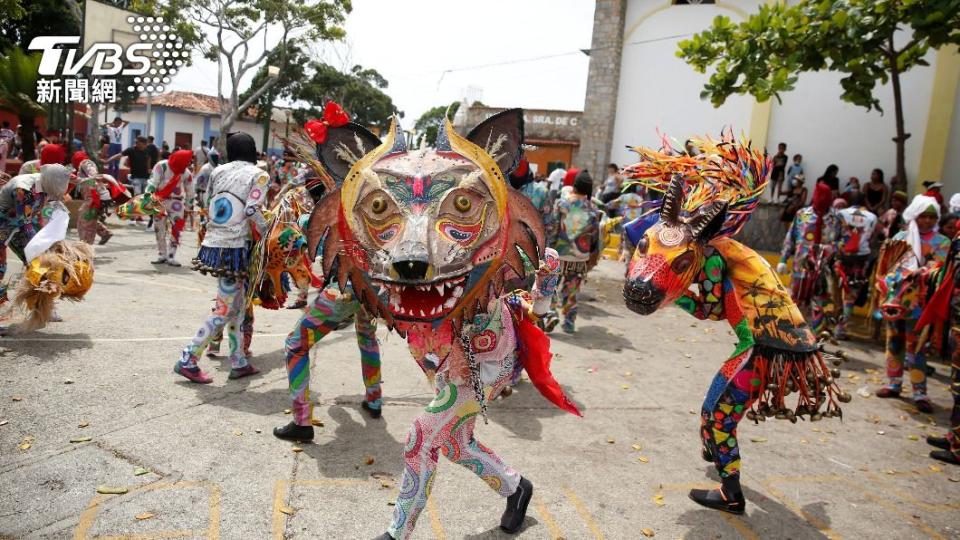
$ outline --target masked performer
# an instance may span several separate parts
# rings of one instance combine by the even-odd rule
[[[877,225],[877,217],[863,206],[865,195],[858,192],[851,196],[850,207],[839,211],[841,222],[841,232],[836,270],[838,275],[843,308],[835,330],[835,336],[839,339],[847,339],[847,327],[855,305],[866,297],[868,280],[867,271],[871,250],[871,241]]]
[[[465,139],[456,133],[448,121],[441,129],[435,149],[409,150],[394,121],[384,141],[339,115],[305,126],[318,145],[320,160],[339,187],[319,202],[307,229],[312,254],[322,240],[324,275],[335,276],[343,292],[349,287],[371,315],[382,318],[405,337],[416,361],[436,386],[436,397],[414,421],[404,451],[405,468],[391,526],[380,538],[409,539],[429,495],[440,453],[476,473],[508,502],[500,526],[509,533],[519,530],[532,494],[532,484],[473,436],[478,414],[485,414],[487,400],[497,396],[516,369],[525,368],[535,386],[567,410],[577,413],[549,372],[549,341],[532,319],[547,311],[555,277],[549,270],[559,265],[537,265],[542,269],[532,293],[519,292],[502,296],[504,280],[524,275],[520,249],[537,262],[545,240],[539,216],[526,197],[509,187],[505,176],[516,167],[523,135],[522,110],[511,110],[495,115],[473,129]]]
[[[93,249],[86,244],[65,239],[69,221],[69,213],[61,201],[53,201],[46,206],[51,210],[51,216],[47,223],[31,240],[24,249],[25,259],[29,262],[22,278],[15,289],[14,303],[26,316],[24,321],[16,325],[17,332],[25,332],[42,328],[54,318],[54,302],[61,298],[79,302],[93,284]]]
[[[81,195],[82,201],[77,220],[77,230],[81,241],[91,245],[100,235],[99,245],[106,244],[113,235],[100,220],[106,204],[120,202],[129,199],[129,192],[110,175],[99,173],[96,165],[85,152],[79,151],[74,153],[71,162],[76,172],[78,183],[77,187]]]
[[[42,165],[39,173],[19,175],[8,181],[0,190],[0,306],[8,300],[7,291],[3,279],[6,272],[6,254],[8,246],[26,266],[29,261],[25,260],[24,248],[41,227],[42,214],[41,209],[45,203],[61,200],[68,189],[70,176],[70,169],[60,164]]]
[[[577,294],[587,273],[596,265],[600,254],[600,213],[591,199],[593,180],[586,171],[581,171],[576,174],[571,188],[564,188],[555,204],[550,217],[546,222],[547,226],[548,244],[558,252],[561,260],[561,286],[559,296],[554,299],[554,306],[563,316],[562,330],[566,333],[574,333],[577,314]],[[556,323],[545,321],[549,329]]]
[[[263,211],[269,175],[256,166],[257,154],[254,139],[246,133],[233,133],[227,138],[227,155],[230,161],[215,170],[208,187],[205,207],[211,209],[206,232],[197,257],[204,272],[209,272],[218,277],[218,291],[216,305],[189,345],[184,348],[174,371],[193,382],[204,384],[212,383],[212,378],[197,366],[198,358],[216,335],[225,330],[229,340],[231,368],[229,379],[235,379],[255,374],[260,371],[249,363],[244,351],[242,329],[249,300],[251,253],[254,243],[265,234],[267,226]]]
[[[836,249],[840,235],[840,218],[836,210],[832,207],[833,197],[830,188],[824,183],[820,183],[815,187],[811,205],[798,211],[787,233],[777,270],[780,275],[786,273],[788,259],[793,258],[791,281],[791,295],[795,303],[802,308],[809,306],[811,317],[811,327],[816,334],[826,329],[826,311],[829,300],[829,263]]]
[[[184,199],[193,199],[193,184],[189,167],[193,159],[193,152],[189,150],[178,150],[170,155],[168,159],[159,161],[154,167],[143,197],[144,207],[162,207],[162,211],[155,214],[154,223],[158,257],[152,264],[165,264],[176,267],[182,266],[175,257],[180,241],[180,236],[185,224],[184,217]]]
[[[205,196],[211,175],[215,169],[219,164],[220,157],[219,153],[212,152],[208,155],[208,159],[199,170],[195,179],[194,185],[196,193],[196,202],[200,212],[200,223],[202,227],[206,221],[206,208],[204,208]]]
[[[798,309],[767,262],[754,251],[731,239],[747,220],[765,188],[770,164],[766,157],[727,137],[719,143],[710,139],[694,141],[702,153],[695,156],[676,155],[670,148],[663,152],[637,148],[641,161],[625,170],[625,177],[641,180],[649,189],[665,192],[658,221],[640,234],[632,230],[638,243],[629,267],[623,294],[628,308],[645,316],[673,302],[699,319],[727,320],[740,340],[711,383],[701,410],[702,457],[714,463],[723,483],[718,490],[692,490],[689,497],[703,506],[737,514],[744,513],[745,501],[740,484],[740,456],[736,427],[743,416],[759,421],[772,416],[793,421],[808,414],[811,420],[841,415],[836,400],[849,401],[848,394],[841,394],[833,379],[840,373],[828,371],[815,340]],[[788,405],[786,397],[796,391],[798,405]],[[645,224],[641,219],[627,227]]]
[[[22,164],[18,174],[34,174],[40,172],[40,168],[44,165],[57,164],[65,164],[67,158],[66,147],[59,144],[47,144],[40,148],[39,158],[25,162]]]
[[[925,304],[928,275],[932,267],[944,263],[951,240],[937,232],[940,207],[935,198],[917,195],[902,214],[907,223],[907,230],[898,232],[884,247],[877,265],[878,285],[883,298],[879,313],[887,323],[886,348],[888,384],[878,390],[875,395],[882,398],[895,398],[901,395],[904,367],[909,371],[914,403],[921,412],[930,413],[934,409],[927,395],[926,374],[926,354],[916,324]]]
[[[939,283],[917,322],[916,327],[918,331],[939,322],[947,321],[949,330],[949,346],[951,357],[951,372],[950,389],[953,399],[953,405],[950,417],[950,428],[944,437],[931,435],[926,438],[928,444],[939,449],[930,452],[930,457],[951,464],[960,465],[960,234],[952,240],[947,260],[937,273],[936,279]]]

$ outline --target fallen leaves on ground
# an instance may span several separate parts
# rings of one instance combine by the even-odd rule
[[[324,427],[324,423],[322,420],[316,419],[311,419],[311,425],[318,427]]]
[[[96,488],[96,492],[102,494],[125,494],[129,492],[128,488],[124,487],[116,487],[104,485],[101,485]]]
[[[878,430],[876,433],[879,435],[885,435],[885,431],[881,430]]]
[[[370,465],[374,464],[375,460],[374,457],[367,455],[364,460],[364,464],[369,466]]]
[[[761,443],[768,442],[768,439],[763,437],[752,437],[751,436],[750,441],[754,443]]]
[[[636,451],[641,451],[642,449],[642,445],[638,443],[636,443],[632,445],[632,449]]]
[[[659,493],[658,493],[653,496],[653,502],[658,506],[663,506],[665,505],[664,496],[663,494]]]
[[[916,435],[910,434],[907,438],[912,441],[918,441],[919,439],[920,438]]]
[[[649,537],[654,537],[655,533],[652,529],[648,528],[645,528],[641,531],[644,536]]]
[[[292,516],[293,514],[294,516],[294,510],[292,507],[288,506],[281,506],[279,509],[280,512],[284,514]]]
[[[239,430],[235,430],[233,433],[233,435],[239,437],[243,435],[243,432]]]
[[[24,452],[31,448],[32,445],[35,441],[35,437],[28,435],[23,438],[21,442],[18,446],[18,449],[22,452]]]
[[[85,428],[89,426],[91,422],[87,421],[82,421],[78,424],[78,428]]]
[[[65,379],[64,382],[65,385],[69,385],[74,383],[75,382],[71,379]]]
[[[636,459],[641,462],[644,463],[648,463],[649,462],[649,458],[645,456],[640,456]]]
[[[150,519],[156,516],[154,514],[150,512],[144,512],[146,513],[139,514],[135,516],[135,520],[136,519],[141,521]]]
[[[929,465],[928,469],[935,473],[940,472],[941,472],[942,469],[940,467],[933,465]]]
[[[291,414],[292,412],[292,410],[290,409],[284,409],[284,414]]]
[[[294,446],[296,447],[291,447],[291,451],[296,453],[303,452],[303,448]]]
[[[624,390],[629,389],[630,387],[629,385],[625,384],[624,384],[620,387]]]
[[[8,424],[10,422],[7,420],[3,420],[1,421],[0,422],[0,426],[3,426]]]
[[[24,399],[20,396],[12,396],[12,401],[17,402],[23,401],[21,400]]]
[[[88,442],[92,440],[92,437],[86,436],[84,437],[77,437],[69,439],[70,444],[71,443],[77,443]]]
[[[150,472],[148,469],[141,467],[136,467],[133,473],[136,476],[140,476],[146,474]]]

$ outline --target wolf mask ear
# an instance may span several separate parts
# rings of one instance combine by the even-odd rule
[[[508,176],[518,165],[522,152],[522,145],[524,137],[523,109],[510,109],[496,114],[474,127],[465,138],[483,149],[490,155],[499,166],[504,177]]]
[[[323,166],[335,180],[338,185],[342,184],[353,164],[363,156],[381,145],[381,141],[378,137],[362,126],[352,123],[348,123],[342,126],[329,128],[325,142],[317,145],[317,155]]]

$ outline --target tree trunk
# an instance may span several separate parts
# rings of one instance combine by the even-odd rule
[[[911,135],[905,132],[901,87],[900,82],[900,71],[897,63],[898,55],[893,47],[893,36],[891,35],[888,41],[890,49],[889,61],[890,63],[891,81],[894,97],[896,136],[893,140],[896,145],[896,181],[891,182],[893,190],[907,191],[908,181],[905,169],[905,142]]]
[[[36,159],[36,141],[34,137],[34,128],[36,118],[32,116],[19,116],[19,120],[21,127],[21,161],[24,162]]]

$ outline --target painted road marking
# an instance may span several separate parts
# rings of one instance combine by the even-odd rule
[[[572,503],[575,509],[596,540],[604,540],[604,534],[595,521],[584,503],[570,488],[564,488],[564,494],[568,500]]]
[[[217,484],[206,482],[157,482],[130,488],[127,494],[121,495],[106,495],[98,494],[94,497],[81,515],[73,536],[74,540],[89,540],[88,534],[96,519],[102,504],[112,499],[157,490],[195,489],[202,488],[208,491],[209,508],[208,513],[208,528],[204,530],[178,530],[156,531],[139,534],[127,534],[116,536],[98,536],[97,539],[120,539],[148,540],[192,536],[204,536],[209,540],[219,540],[220,528],[220,520],[221,488]]]
[[[539,497],[540,496],[535,496],[533,502],[535,510],[542,520],[548,531],[552,540],[559,540],[564,538],[554,516],[549,511]]]

